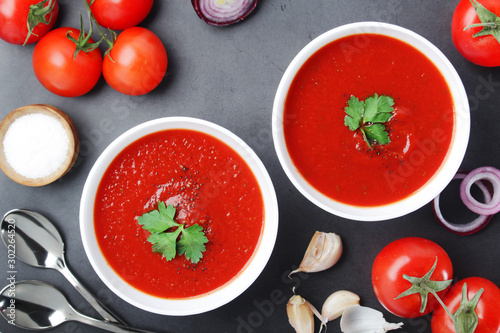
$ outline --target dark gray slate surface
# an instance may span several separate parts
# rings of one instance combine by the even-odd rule
[[[141,25],[154,31],[165,44],[169,58],[168,76],[156,90],[144,97],[129,97],[115,92],[102,79],[91,93],[79,98],[65,98],[54,95],[43,88],[34,76],[31,64],[33,46],[19,47],[0,41],[0,119],[19,106],[36,103],[52,104],[67,112],[77,125],[82,139],[82,151],[76,167],[59,182],[40,188],[22,187],[0,173],[0,214],[17,207],[38,210],[54,221],[65,239],[68,265],[89,288],[133,326],[163,332],[293,332],[286,318],[285,303],[292,294],[292,283],[284,277],[300,260],[313,232],[319,230],[335,232],[343,237],[345,248],[341,261],[331,270],[297,279],[298,292],[319,307],[330,293],[339,289],[352,290],[360,295],[363,304],[382,310],[373,293],[370,278],[371,265],[376,254],[389,242],[405,236],[421,236],[436,241],[449,252],[458,279],[478,275],[500,284],[500,268],[498,264],[500,225],[496,216],[487,228],[473,236],[459,237],[445,230],[436,222],[430,204],[404,217],[388,221],[368,223],[345,220],[324,212],[306,200],[292,185],[285,175],[274,151],[271,134],[271,114],[274,95],[282,74],[295,55],[311,40],[326,31],[343,24],[361,21],[382,21],[397,24],[417,32],[435,44],[450,60],[462,78],[470,99],[472,125],[470,143],[462,167],[470,169],[485,165],[500,167],[499,149],[500,73],[498,69],[482,68],[467,62],[454,48],[450,33],[450,22],[457,1],[377,1],[359,0],[311,1],[261,0],[257,9],[246,21],[226,28],[211,27],[199,19],[188,1],[156,1],[151,14]],[[209,120],[227,128],[247,142],[260,157],[270,173],[277,192],[280,209],[280,228],[275,250],[264,272],[248,290],[229,304],[206,314],[184,317],[159,316],[139,310],[113,295],[97,277],[85,255],[79,232],[78,216],[80,195],[87,175],[95,160],[108,144],[126,130],[142,122],[160,117],[181,115]],[[58,272],[36,269],[18,263],[16,279],[38,279],[50,282],[63,290],[78,310],[93,315],[93,311]],[[61,12],[57,26],[78,26],[78,12],[85,10],[82,1],[61,0]],[[403,321],[406,327],[400,332],[430,332],[430,317]],[[75,323],[59,326],[54,332],[96,332],[100,331]],[[0,249],[0,286],[6,285],[7,252]],[[22,332],[1,319],[0,332]],[[451,214],[458,199],[454,198],[444,202],[444,210]],[[329,323],[328,332],[340,332],[339,321]],[[400,321],[396,317],[384,312],[388,321]]]

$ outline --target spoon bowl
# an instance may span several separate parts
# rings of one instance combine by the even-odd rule
[[[11,237],[15,237],[16,251],[16,257],[25,263],[32,266],[37,267],[57,269],[59,260],[63,260],[64,256],[64,243],[58,231],[52,223],[42,215],[36,212],[20,209],[9,211],[4,217],[0,227],[2,239],[7,247],[11,241]]]
[[[55,269],[62,273],[66,278],[96,310],[107,321],[124,324],[126,324],[102,304],[81,284],[68,268],[65,262],[64,255],[64,244],[63,240],[55,226],[46,218],[42,215],[33,211],[22,209],[16,209],[10,211],[5,214],[1,222],[0,229],[2,239],[7,248],[14,242],[15,246],[15,254],[17,258],[27,264],[35,267]]]
[[[54,328],[67,321],[76,321],[110,331],[119,333],[122,332],[152,333],[147,331],[131,328],[104,321],[97,320],[93,318],[86,316],[76,311],[61,292],[53,286],[40,281],[19,281],[10,284],[3,289],[0,293],[0,313],[9,323],[21,328],[31,330],[44,330]]]
[[[23,329],[40,330],[49,329],[57,326],[63,323],[74,310],[69,304],[63,294],[56,289],[49,285],[38,281],[22,281],[5,287],[0,294],[0,307],[2,316],[8,321]],[[8,307],[13,303],[16,307]]]

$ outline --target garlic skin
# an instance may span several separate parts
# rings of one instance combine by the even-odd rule
[[[310,303],[305,300],[305,299],[298,295],[292,296],[287,304],[287,313],[290,325],[295,329],[296,333],[314,333],[314,321],[313,312]]]
[[[326,322],[334,320],[340,317],[343,313],[345,309],[354,305],[359,305],[360,297],[356,294],[352,292],[345,290],[341,290],[335,292],[329,296],[326,300],[323,305],[321,314],[323,318]]]
[[[398,329],[402,327],[404,323],[396,323],[398,324],[389,323],[385,320],[381,312],[371,308],[358,305],[354,305],[345,309],[340,322],[341,331],[344,333],[383,333],[388,331]]]
[[[316,231],[311,240],[299,268],[291,272],[289,276],[297,272],[305,272],[309,273],[322,271],[328,269],[338,262],[341,256],[343,249],[341,237],[334,233],[328,233]]]

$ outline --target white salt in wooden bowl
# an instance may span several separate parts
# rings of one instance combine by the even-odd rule
[[[35,104],[18,108],[7,115],[0,124],[0,167],[7,176],[19,184],[35,187],[49,184],[60,178],[69,171],[76,161],[79,150],[79,137],[77,129],[73,122],[66,113],[55,107],[43,104]]]

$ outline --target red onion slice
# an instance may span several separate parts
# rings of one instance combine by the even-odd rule
[[[472,211],[481,215],[492,215],[498,213],[500,210],[500,170],[490,166],[478,168],[470,172],[464,179],[460,187],[460,196],[465,205]],[[479,181],[485,181],[485,180],[490,182],[493,187],[493,196],[491,200],[487,200],[483,203],[478,201],[471,195],[470,191],[473,184],[478,184]]]
[[[455,224],[450,222],[445,219],[441,212],[439,203],[440,199],[440,194],[433,200],[432,204],[435,216],[442,225],[449,230],[457,234],[462,235],[468,235],[476,232],[480,230],[486,226],[491,219],[493,215],[480,215],[472,221],[465,224]],[[475,183],[482,192],[484,196],[484,199],[487,203],[491,201],[492,197],[491,193],[482,181],[479,181]],[[458,171],[453,179],[465,179],[469,172],[463,171]]]
[[[257,4],[257,0],[192,0],[192,4],[199,17],[207,23],[214,26],[226,26],[241,21],[251,13],[255,8]]]

